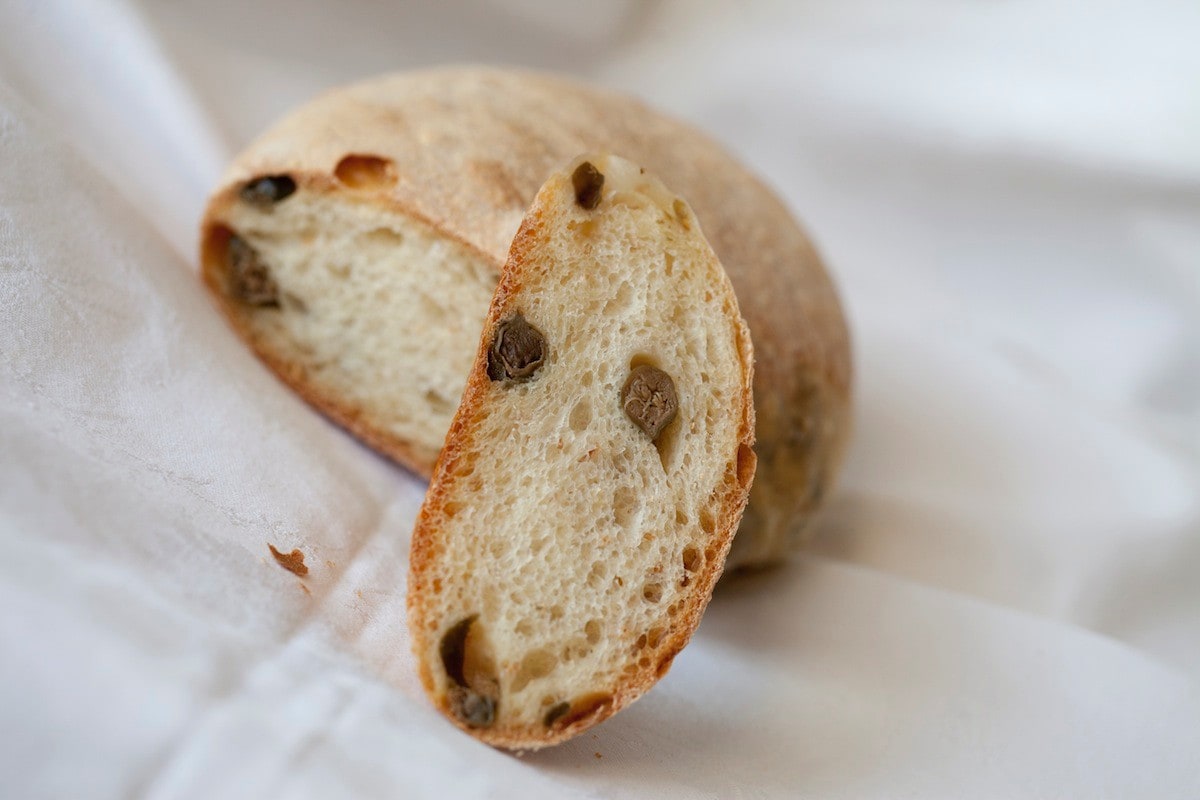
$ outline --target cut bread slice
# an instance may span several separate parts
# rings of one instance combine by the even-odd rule
[[[540,190],[515,239],[489,310],[473,368],[413,533],[408,603],[409,623],[422,680],[439,710],[482,741],[509,748],[537,748],[571,737],[628,705],[661,677],[694,631],[719,576],[755,474],[751,341],[729,282],[686,203],[632,163],[613,156],[589,156],[554,174]]]
[[[281,120],[234,161],[208,205],[200,238],[204,280],[234,327],[285,382],[318,408],[377,449],[428,477],[458,405],[497,277],[525,211],[548,174],[581,152],[616,152],[646,167],[688,200],[729,276],[760,355],[755,373],[760,471],[729,563],[758,564],[778,559],[803,530],[833,481],[849,431],[850,355],[847,331],[836,293],[811,245],[784,205],[753,175],[708,137],[630,98],[546,75],[485,68],[447,68],[379,77],[322,95]]]

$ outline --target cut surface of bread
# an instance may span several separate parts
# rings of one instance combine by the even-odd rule
[[[688,201],[737,292],[738,302],[755,340],[759,470],[729,564],[759,564],[778,559],[801,533],[833,481],[849,430],[850,358],[847,331],[836,293],[807,239],[785,207],[757,178],[704,135],[630,98],[535,73],[484,68],[449,68],[381,77],[325,94],[286,117],[238,157],[213,195],[203,222],[201,256],[203,278],[232,324],[269,366],[300,395],[374,447],[425,476],[429,475],[462,393],[498,274],[526,210],[547,175],[581,152],[614,152],[645,166]]]
[[[208,280],[245,310],[234,318],[259,353],[313,401],[332,407],[343,423],[373,443],[392,442],[393,455],[426,474],[431,470],[459,400],[473,354],[463,343],[475,339],[496,283],[494,268],[479,253],[410,216],[333,191],[317,182],[271,204],[240,202],[230,208],[223,224],[210,234],[208,244],[230,268],[210,271]]]
[[[548,179],[523,222],[492,301],[475,361],[413,534],[409,596],[409,623],[423,683],[438,707],[455,723],[488,743],[511,748],[538,748],[577,734],[636,699],[663,675],[692,634],[718,577],[748,496],[755,468],[751,343],[730,284],[686,203],[628,160],[602,155],[583,157]]]

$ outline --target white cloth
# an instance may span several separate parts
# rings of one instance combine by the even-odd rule
[[[871,2],[612,3],[585,11],[547,0],[467,0],[411,10],[366,0],[194,3],[6,0],[0,11],[0,791],[10,798],[658,797],[767,798],[1200,797],[1200,329],[1200,8],[1193,2]],[[423,486],[324,421],[274,380],[233,336],[200,289],[194,266],[196,220],[224,162],[281,113],[328,86],[393,69],[456,61],[517,63],[568,72],[635,93],[713,132],[778,188],[805,222],[837,275],[852,320],[857,362],[857,437],[815,546],[782,569],[727,580],[670,676],[634,707],[563,747],[518,758],[476,744],[433,714],[416,681],[403,618],[407,539]],[[304,583],[272,562],[266,545],[303,548],[311,571]]]

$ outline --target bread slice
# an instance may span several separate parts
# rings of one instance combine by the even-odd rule
[[[589,156],[552,175],[537,196],[515,239],[490,307],[470,377],[413,534],[408,604],[409,622],[422,680],[437,706],[461,727],[486,742],[510,748],[538,748],[577,734],[629,704],[662,676],[699,623],[744,508],[754,473],[751,340],[730,285],[688,205],[630,162],[611,156]]]
[[[800,534],[832,483],[849,432],[850,350],[842,308],[816,253],[786,208],[758,179],[704,135],[627,97],[533,73],[477,68],[454,68],[387,76],[328,93],[288,116],[238,157],[211,200],[203,224],[201,258],[204,279],[235,328],[291,387],[366,442],[423,475],[429,475],[458,404],[499,272],[525,211],[548,174],[581,152],[616,152],[646,167],[688,200],[732,282],[759,352],[756,373],[759,475],[729,563],[758,564],[777,559]]]

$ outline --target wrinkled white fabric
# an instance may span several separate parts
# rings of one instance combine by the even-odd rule
[[[1200,797],[1200,346],[1200,8],[1191,2],[1066,2],[616,2],[586,10],[544,0],[468,0],[413,9],[365,0],[203,3],[5,0],[0,18],[0,795],[13,798],[654,797],[955,798]],[[195,279],[195,230],[205,198],[228,158],[283,112],[328,86],[395,69],[462,61],[518,64],[561,71],[632,92],[710,131],[769,180],[802,218],[835,272],[852,321],[857,367],[856,439],[814,545],[783,568],[727,580],[668,678],[634,707],[563,747],[518,758],[474,743],[432,712],[416,680],[403,617],[408,535],[424,486],[331,426],[275,381],[226,328]],[[274,564],[266,545],[303,549],[312,572],[303,582]]]

